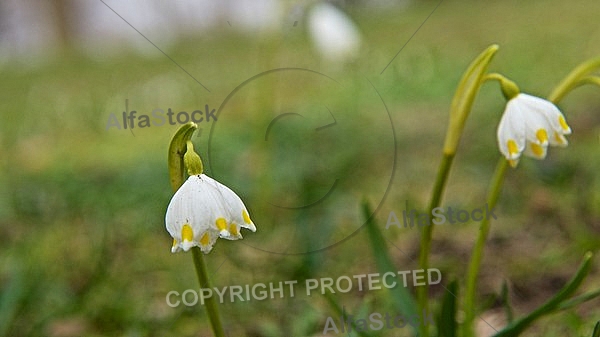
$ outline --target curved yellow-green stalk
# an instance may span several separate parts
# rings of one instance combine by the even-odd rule
[[[486,72],[490,62],[498,49],[498,45],[491,45],[478,56],[469,66],[463,75],[451,104],[450,113],[450,118],[443,149],[443,153],[442,160],[439,166],[429,205],[427,214],[431,214],[432,210],[440,205],[443,193],[450,170],[464,127],[466,120],[470,113],[474,101],[483,83]],[[422,229],[421,243],[419,260],[420,264],[420,268],[426,270],[429,266],[429,255],[431,248],[432,232],[434,227],[431,223]],[[417,288],[417,299],[420,312],[428,312],[428,291],[427,287]],[[421,325],[419,331],[419,336],[428,336],[428,325]]]

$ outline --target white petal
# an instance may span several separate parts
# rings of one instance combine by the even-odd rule
[[[508,102],[498,128],[498,141],[501,153],[507,158],[515,163],[522,151],[525,155],[539,159],[545,158],[548,145],[566,146],[568,143],[564,135],[571,132],[560,110],[551,102],[534,96],[520,93]],[[510,154],[508,143],[511,139],[515,141],[518,154]]]
[[[551,135],[549,135],[549,140],[550,144],[554,146],[565,147],[568,145],[568,140],[561,134],[557,132],[553,132],[553,134]]]
[[[229,211],[229,216],[227,219],[228,224],[232,224],[232,223],[255,232],[257,229],[249,217],[247,209],[241,199],[230,189],[226,186],[211,178],[203,175],[207,181],[217,190],[225,206]]]
[[[513,98],[508,102],[498,127],[497,134],[498,145],[502,154],[509,160],[515,160],[519,158],[521,152],[525,149],[526,143],[526,136],[525,121],[522,116],[522,111],[517,101]],[[515,142],[517,149],[517,154],[511,154],[508,147],[508,142],[511,140]]]
[[[193,247],[199,245],[193,241],[185,241],[181,243],[180,246],[183,250],[187,252],[188,251]]]
[[[195,238],[210,228],[217,213],[225,214],[224,206],[218,200],[212,188],[207,184],[201,180],[200,176],[190,176],[175,194],[171,200],[167,210],[166,217],[167,230],[175,238],[180,237],[182,226],[187,223],[193,228]]]
[[[200,247],[202,252],[206,254],[210,252],[212,249],[216,241],[219,236],[218,231],[212,229],[206,232],[207,238],[208,238],[206,243],[203,243],[201,238],[199,241],[200,243],[199,247]]]
[[[528,107],[523,107],[524,112],[523,117],[525,125],[526,133],[526,137],[527,141],[541,145],[547,145],[549,141],[549,136],[554,132],[550,124],[545,116],[533,110],[528,110]]]
[[[165,219],[168,232],[174,239],[174,250],[178,252],[180,248],[187,252],[191,247],[196,246],[200,247],[203,252],[209,252],[218,236],[218,230],[215,223],[217,218],[221,217],[225,218],[227,212],[223,203],[219,200],[219,196],[211,186],[199,176],[195,175],[189,177],[186,181],[174,195],[168,207]],[[182,228],[187,224],[192,228],[193,238],[191,241],[184,241],[182,237]],[[208,234],[203,243],[202,239],[205,234]]]
[[[563,135],[567,135],[571,133],[571,129],[565,122],[564,116],[556,106],[551,102],[547,100],[537,97],[525,94],[519,94],[523,97],[522,102],[530,109],[544,116],[549,124],[553,130],[558,132]],[[561,117],[564,124],[565,125],[561,125]],[[551,134],[549,131],[549,135]]]
[[[541,160],[545,158],[547,153],[547,145],[540,145],[536,143],[528,142],[526,148],[524,152],[524,154],[530,157]]]

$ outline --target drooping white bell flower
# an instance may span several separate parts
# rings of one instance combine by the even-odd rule
[[[308,17],[308,23],[309,33],[312,41],[320,55],[328,61],[342,64],[355,58],[358,54],[361,43],[361,36],[357,27],[353,21],[342,11],[329,3],[323,2],[315,5],[310,10]]]
[[[166,226],[169,233],[173,238],[172,252],[177,252],[181,250],[188,251],[191,247],[198,246],[205,253],[209,253],[218,237],[233,240],[243,239],[239,229],[243,227],[255,232],[256,228],[249,216],[246,208],[241,199],[229,188],[204,174],[190,176],[174,195],[168,207],[166,214]]]
[[[519,93],[509,100],[498,127],[497,134],[498,144],[501,152],[508,160],[512,167],[516,167],[522,153],[528,156],[538,159],[545,158],[548,145],[565,147],[569,144],[564,136],[570,134],[571,130],[559,109],[552,102],[527,94]]]

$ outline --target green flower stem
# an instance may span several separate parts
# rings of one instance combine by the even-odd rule
[[[488,219],[484,219],[481,223],[476,244],[473,249],[467,276],[467,285],[464,304],[465,311],[464,330],[464,336],[469,337],[473,335],[472,325],[475,315],[475,293],[476,283],[480,268],[484,245],[489,233],[490,224]],[[549,100],[556,104],[564,98],[569,92],[578,87],[585,84],[594,84],[600,86],[600,77],[589,75],[598,68],[600,68],[600,57],[583,63],[575,69],[561,81],[548,97]],[[488,203],[491,208],[495,207],[499,194],[501,186],[507,166],[507,161],[501,157],[491,183],[491,188],[488,197]],[[493,73],[486,75],[484,80],[496,80],[500,82],[504,94],[508,99],[504,87],[508,82],[508,87],[512,86],[512,82],[502,75]]]
[[[507,101],[513,98],[521,92],[518,87],[515,83],[504,76],[498,73],[491,73],[484,76],[484,81],[495,80],[499,82],[502,90],[503,94]]]
[[[464,336],[473,336],[472,325],[475,315],[475,289],[482,258],[484,248],[490,228],[490,220],[486,217],[481,222],[476,243],[473,249],[467,275],[467,283],[464,302],[465,313],[464,328]],[[492,179],[490,185],[489,193],[487,199],[487,203],[492,210],[497,203],[507,167],[509,162],[502,156],[498,162]]]
[[[443,155],[433,189],[428,211],[430,215],[432,210],[440,205],[443,193],[450,170],[452,162],[458,147],[460,140],[467,118],[470,113],[472,106],[483,82],[484,76],[491,61],[498,49],[498,45],[491,45],[473,60],[463,75],[460,81],[452,101],[449,113],[450,117],[443,148]],[[433,224],[430,221],[429,225],[424,227],[422,231],[419,260],[421,269],[428,269],[433,228]],[[421,287],[417,289],[417,300],[419,307],[419,312],[428,312],[428,287]],[[428,325],[420,325],[419,332],[419,336],[429,336],[428,331]]]
[[[583,84],[581,85],[588,84],[593,84],[599,86],[600,86],[600,76],[589,76],[582,78],[580,82]]]
[[[202,165],[201,160],[198,164],[199,156],[194,156],[193,147],[191,143],[191,138],[197,127],[196,123],[190,122],[180,127],[172,139],[169,147],[168,156],[168,168],[171,185],[175,193],[185,181],[185,172],[184,157],[187,152],[188,157],[186,163],[194,167],[187,167],[193,172],[202,171]],[[223,337],[225,336],[219,312],[217,303],[215,298],[211,296],[205,300],[205,307],[207,311],[213,332],[215,337]],[[192,250],[194,264],[199,282],[201,288],[212,288],[209,280],[206,266],[202,251],[197,247],[193,247]],[[190,146],[188,147],[188,141]]]
[[[589,75],[600,67],[600,58],[596,58],[587,61],[579,65],[560,82],[548,97],[549,100],[555,103],[563,99],[565,95],[577,87],[585,83],[585,79],[591,77]]]
[[[444,154],[440,163],[432,195],[427,214],[431,214],[432,210],[440,205],[442,193],[445,187],[452,163],[454,158],[454,154]],[[430,224],[422,229],[419,263],[421,269],[427,270],[429,266],[428,258],[430,253],[433,229],[434,225]],[[419,312],[428,312],[428,288],[424,286],[420,287],[417,287],[416,292],[419,308]],[[429,336],[427,323],[419,326],[419,336]]]
[[[212,328],[215,337],[224,337],[225,335],[220,316],[217,303],[215,297],[212,296],[205,299],[205,307],[208,313]],[[193,259],[201,289],[211,289],[211,287],[206,266],[203,255],[204,255],[198,247],[192,247]]]

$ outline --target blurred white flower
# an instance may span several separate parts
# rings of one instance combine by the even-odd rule
[[[171,200],[166,213],[166,227],[173,240],[172,252],[174,253],[182,250],[186,251],[195,246],[200,247],[203,253],[209,253],[218,237],[233,240],[243,239],[239,228],[246,228],[254,232],[256,228],[249,216],[246,208],[241,199],[229,188],[204,174],[190,176],[187,180],[177,191]]]
[[[519,93],[508,102],[498,127],[497,134],[498,142],[501,153],[507,158],[512,167],[516,166],[522,153],[528,156],[538,159],[545,158],[548,145],[565,147],[569,144],[564,136],[570,134],[571,130],[559,109],[552,102],[527,94]]]
[[[360,34],[356,26],[348,16],[331,4],[325,3],[319,3],[310,9],[308,16],[309,33],[313,43],[322,57],[328,60],[343,63],[350,60],[355,57],[358,53],[361,41]]]

